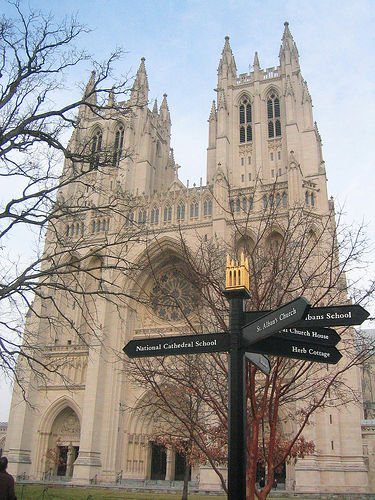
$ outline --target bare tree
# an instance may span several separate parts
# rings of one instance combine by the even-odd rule
[[[246,310],[253,311],[273,309],[303,294],[314,305],[346,304],[349,300],[346,272],[362,265],[367,251],[363,228],[354,229],[337,225],[332,203],[330,214],[319,215],[300,206],[287,208],[272,190],[262,204],[263,208],[254,213],[254,205],[260,207],[253,199],[237,205],[236,193],[230,193],[230,209],[227,214],[232,222],[233,232],[232,245],[225,245],[215,238],[207,242],[202,240],[193,247],[180,232],[180,257],[185,266],[176,263],[176,271],[182,281],[188,280],[199,294],[199,304],[194,315],[183,315],[184,323],[181,329],[184,333],[227,332],[228,307],[222,294],[226,254],[239,254],[244,251],[250,258],[251,297],[246,304]],[[327,368],[316,363],[273,357],[271,374],[263,376],[254,366],[247,365],[247,484],[248,498],[266,498],[274,483],[275,474],[286,461],[295,461],[315,451],[314,442],[305,438],[304,434],[314,414],[320,409],[359,402],[361,397],[348,381],[348,377],[371,353],[369,346],[358,347],[355,333],[352,328],[340,328],[342,359],[338,365]],[[224,354],[194,355],[194,360],[183,357],[173,358],[156,358],[128,363],[127,370],[131,378],[138,386],[157,394],[158,410],[166,419],[177,420],[186,430],[192,427],[199,431],[189,435],[201,452],[197,460],[201,463],[208,462],[218,473],[225,492],[227,488],[219,466],[225,459],[217,452],[219,447],[204,446],[205,436],[208,432],[208,442],[221,444],[221,451],[226,452],[227,427],[227,360]],[[191,419],[180,411],[182,393],[194,398],[202,413]],[[177,295],[160,294],[160,301],[167,307],[174,307],[183,313],[184,305]],[[263,489],[257,489],[257,465],[266,467],[267,475]],[[182,368],[187,362],[193,366],[194,377],[186,377]],[[369,295],[368,291],[362,290],[361,298]],[[156,271],[154,278],[157,282],[158,276]]]
[[[111,189],[108,172],[128,154],[117,140],[112,147],[105,149],[100,137],[88,138],[85,121],[90,116],[102,121],[114,120],[116,116],[127,117],[137,100],[117,102],[128,90],[128,81],[113,82],[112,67],[122,53],[118,48],[102,63],[95,62],[84,50],[78,49],[76,44],[89,30],[73,17],[57,23],[51,16],[26,9],[17,1],[10,2],[15,18],[2,17],[0,21],[0,168],[3,190],[0,208],[0,311],[0,368],[22,385],[23,370],[31,368],[40,374],[58,371],[64,360],[48,359],[39,350],[43,344],[58,342],[57,331],[73,340],[74,336],[84,345],[90,334],[98,332],[95,297],[117,300],[123,293],[114,286],[112,272],[129,272],[133,265],[126,260],[124,248],[136,238],[140,239],[136,225],[128,216],[135,204],[134,200],[119,187]],[[87,86],[69,93],[66,85],[72,68],[83,67],[87,64],[94,68]],[[21,258],[15,258],[11,245],[16,243],[21,247],[26,240]],[[111,234],[110,221],[116,220],[117,231]],[[66,133],[73,129],[73,136],[68,143]],[[26,311],[28,316],[25,324],[23,319]],[[20,365],[15,369],[18,356]],[[79,92],[80,97],[70,98]],[[35,252],[29,247],[35,245]],[[37,319],[41,325],[36,328]]]

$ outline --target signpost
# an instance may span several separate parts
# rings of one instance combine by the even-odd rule
[[[298,341],[284,340],[279,337],[277,338],[272,337],[248,346],[248,349],[255,353],[268,354],[276,356],[298,359],[315,362],[331,364],[335,364],[340,360],[342,356],[336,348],[331,346],[324,346],[314,343],[309,343],[309,341]],[[246,347],[246,341],[244,341],[244,347]]]
[[[266,375],[269,375],[271,368],[270,362],[268,357],[264,355],[258,353],[252,352],[245,352],[245,357],[249,362],[253,364],[261,371]]]
[[[370,314],[359,305],[349,305],[311,308],[306,299],[302,297],[296,299],[273,311],[265,311],[243,312],[243,300],[249,297],[249,275],[247,259],[242,256],[240,264],[227,259],[225,294],[230,304],[229,321],[229,333],[215,333],[130,340],[122,350],[130,357],[144,357],[223,352],[229,352],[229,368],[228,387],[229,391],[228,440],[228,500],[246,500],[246,436],[245,431],[246,417],[244,391],[244,364],[246,359],[267,375],[271,372],[270,360],[264,354],[331,364],[335,364],[343,357],[335,347],[340,338],[336,331],[325,327],[360,325]]]
[[[307,328],[293,327],[284,329],[276,333],[272,336],[274,340],[275,339],[307,342],[327,346],[335,346],[340,341],[340,337],[335,330],[328,328]]]
[[[286,328],[295,324],[302,319],[309,308],[309,304],[304,297],[300,297],[273,311],[266,314],[259,319],[243,327],[242,332],[242,337],[246,342],[248,347],[252,344],[269,337],[281,329]]]
[[[343,305],[339,306],[318,307],[311,308],[309,312],[302,323],[298,323],[298,326],[306,325],[316,327],[320,326],[324,327],[337,326],[350,326],[362,324],[368,317],[370,313],[361,306],[359,305]]]
[[[339,306],[317,307],[311,307],[303,321],[298,321],[295,326],[307,328],[314,327],[348,326],[360,325],[367,319],[370,313],[361,306],[359,305],[343,305]],[[252,322],[264,315],[270,313],[270,311],[253,311],[249,312],[245,312],[245,317],[247,322]]]
[[[142,339],[134,339],[127,343],[123,350],[130,358],[165,356],[171,355],[194,354],[214,352],[228,352],[230,344],[230,336],[226,333],[210,333],[201,335],[197,334],[193,335],[176,336]]]

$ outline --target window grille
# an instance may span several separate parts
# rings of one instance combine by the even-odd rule
[[[281,137],[281,132],[280,109],[280,103],[279,98],[274,92],[269,97],[267,101],[267,107],[268,129],[268,137],[270,138]]]
[[[115,135],[114,149],[113,158],[113,166],[116,167],[119,165],[120,160],[122,156],[123,149],[124,133],[124,128],[121,124],[117,129]]]
[[[100,157],[100,153],[102,149],[102,134],[101,130],[98,130],[94,135],[92,138],[91,145],[90,170],[97,169],[99,165]]]
[[[241,100],[239,108],[239,123],[240,127],[239,129],[240,143],[251,142],[252,140],[252,111],[251,104],[246,97]]]

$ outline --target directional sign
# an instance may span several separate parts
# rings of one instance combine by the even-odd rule
[[[272,338],[275,339],[298,341],[310,343],[315,343],[320,345],[329,346],[336,346],[341,338],[335,330],[328,328],[312,328],[291,327],[282,330],[274,334]]]
[[[304,297],[300,297],[269,313],[247,325],[242,330],[242,336],[248,345],[267,338],[283,328],[287,328],[295,324],[303,318],[310,305]]]
[[[316,344],[309,344],[305,342],[276,339],[274,337],[252,344],[246,345],[246,341],[243,342],[243,346],[253,352],[291,358],[300,359],[308,361],[332,364],[336,364],[340,360],[342,356],[336,348],[331,346],[320,346]]]
[[[130,358],[176,355],[189,354],[193,354],[228,351],[230,347],[230,335],[225,333],[213,333],[209,334],[163,337],[132,340],[122,349]]]
[[[359,305],[339,305],[341,306],[318,307],[311,307],[306,316],[302,321],[298,321],[298,326],[307,328],[312,327],[348,326],[356,325],[360,325],[366,320],[370,313],[361,306]],[[245,312],[246,321],[255,321],[263,315],[269,313],[269,311],[252,311],[250,312]]]
[[[360,325],[367,319],[370,313],[361,306],[359,305],[340,305],[342,306],[322,307],[311,308],[303,322],[304,326],[327,326],[343,326]]]
[[[271,369],[270,363],[269,359],[265,356],[261,354],[252,352],[245,352],[245,356],[248,361],[253,364],[265,374],[267,375],[270,373]]]

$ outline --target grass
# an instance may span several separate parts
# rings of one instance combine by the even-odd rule
[[[48,485],[41,485],[20,484],[16,485],[17,500],[110,500],[115,500],[119,499],[126,500],[181,500],[181,493],[171,493],[173,494],[161,493],[131,492],[117,489],[97,488],[67,487]],[[223,495],[205,495],[193,493],[189,495],[189,500],[201,500],[205,499],[216,500],[223,500],[227,497]]]

